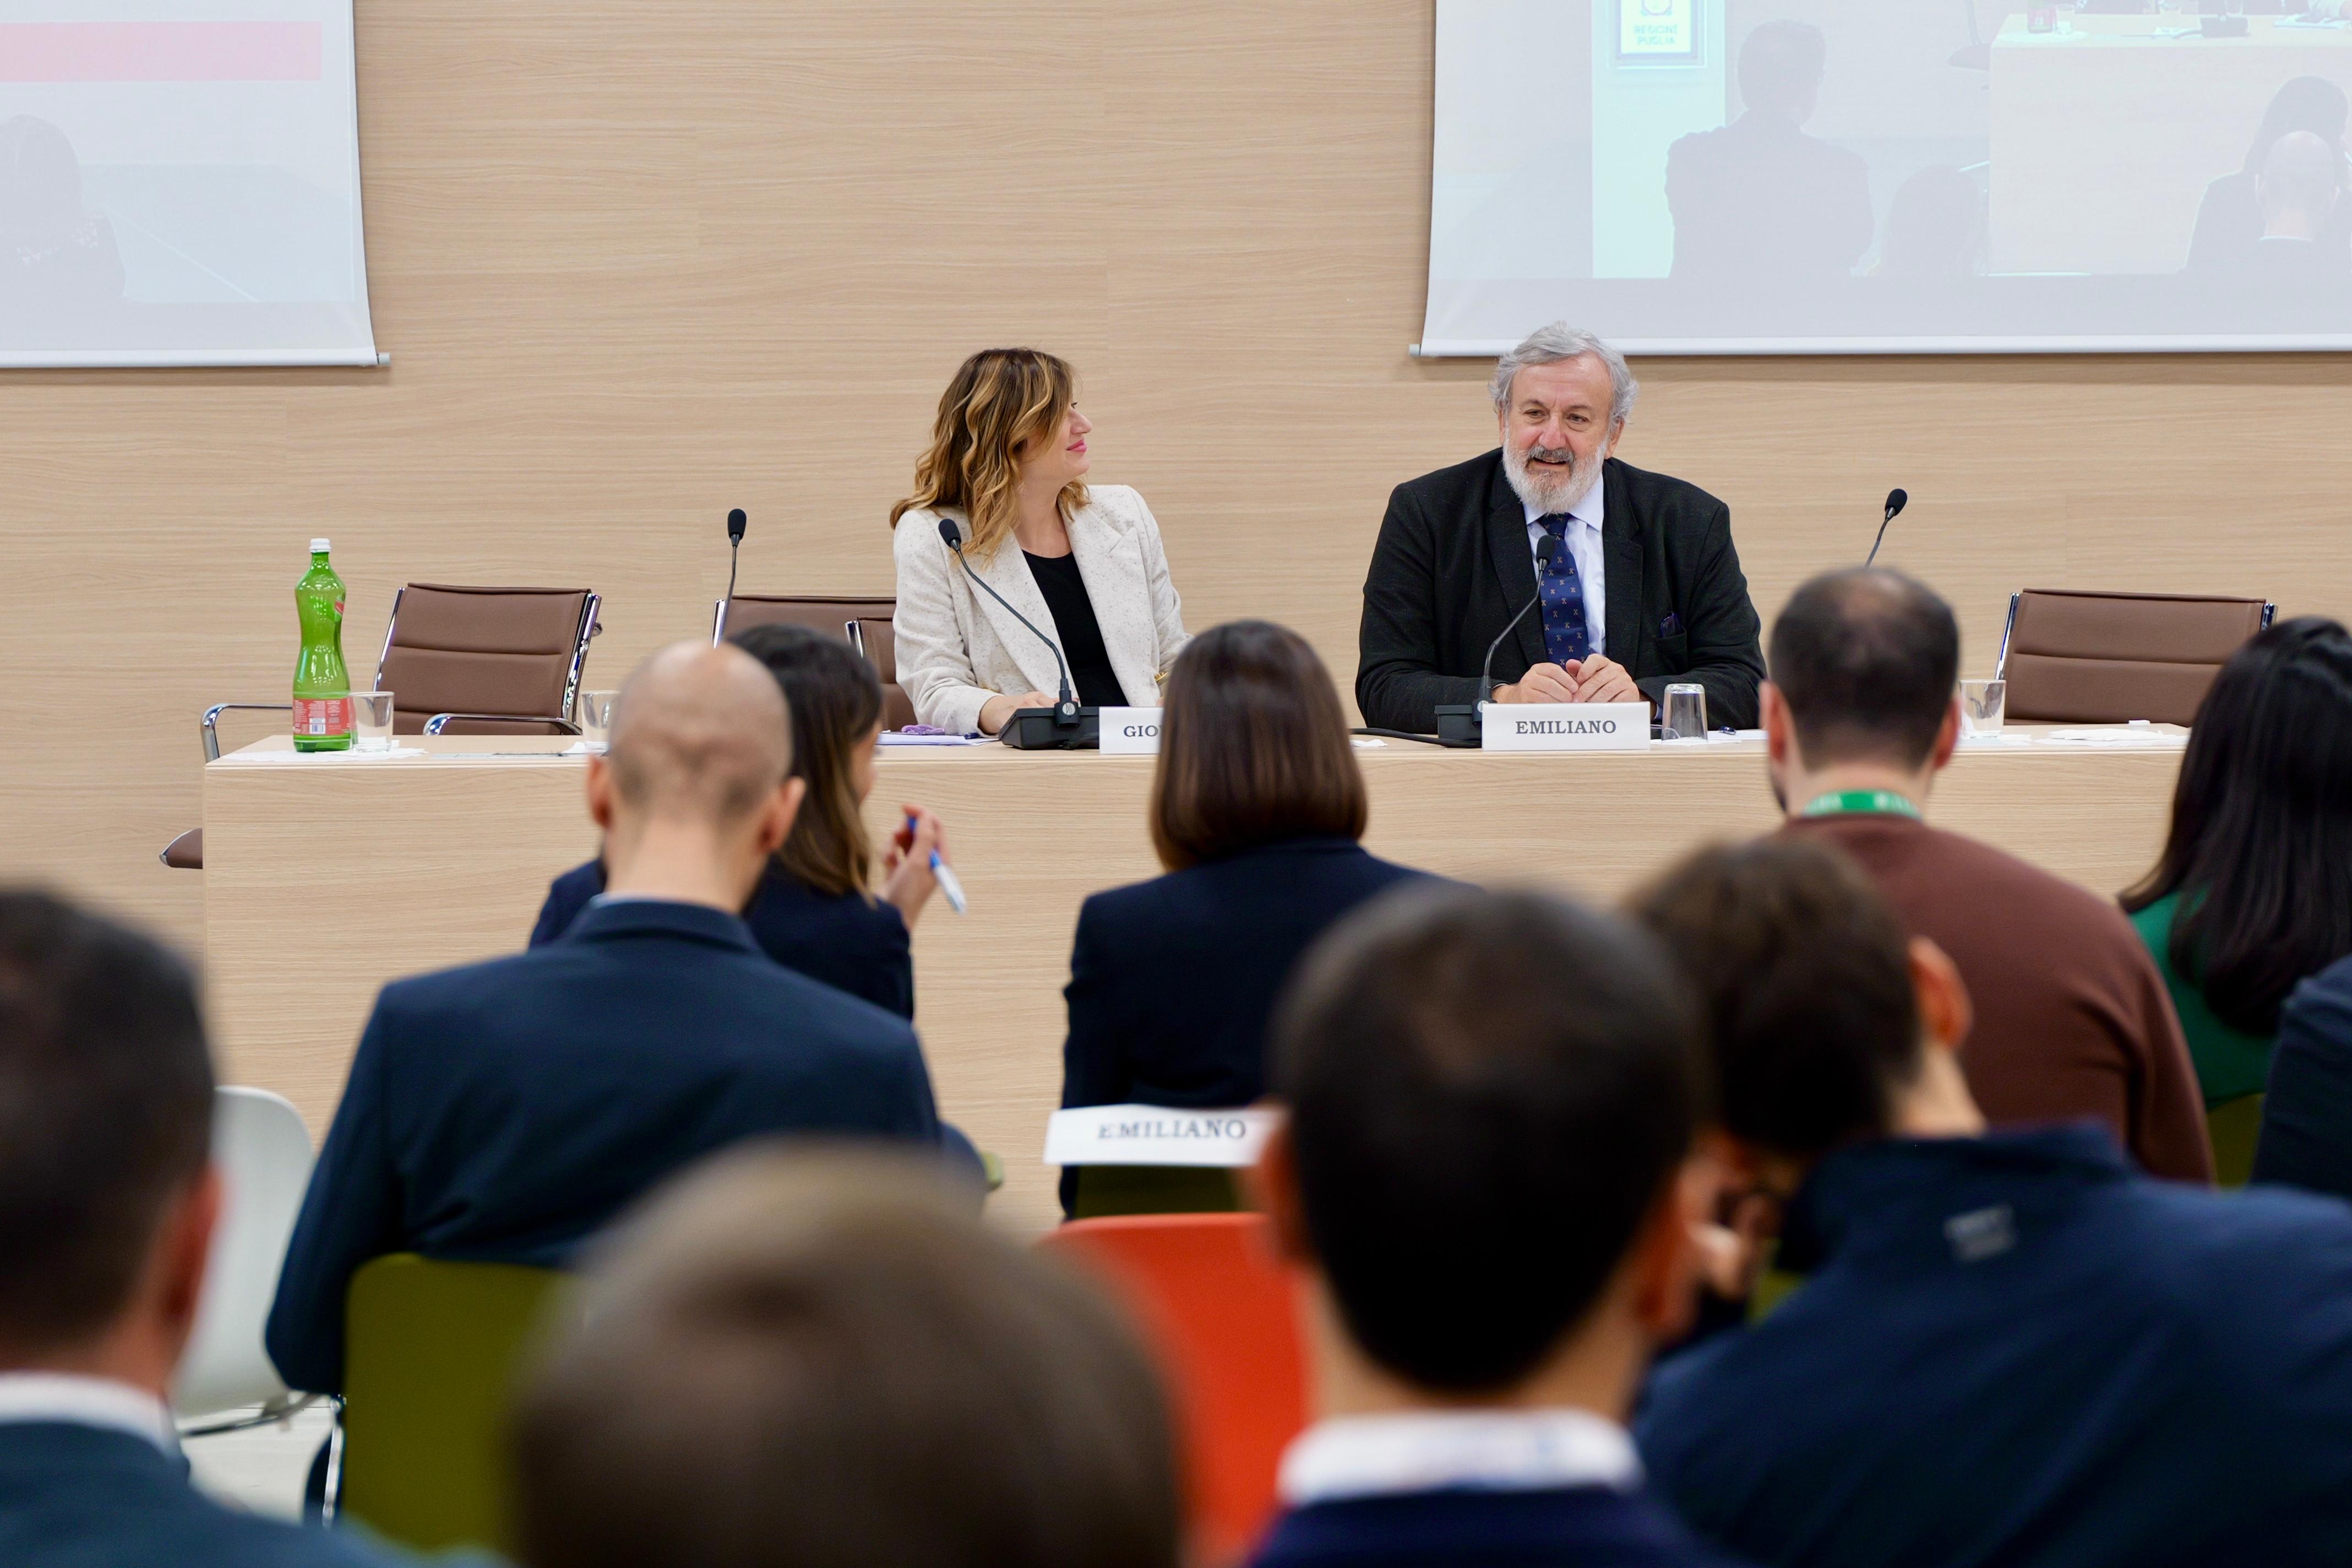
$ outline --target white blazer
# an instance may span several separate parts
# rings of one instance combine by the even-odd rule
[[[969,519],[961,509],[910,509],[895,528],[897,604],[894,623],[896,670],[920,722],[958,733],[977,731],[982,707],[995,695],[1057,691],[1061,678],[1052,650],[969,580],[939,532],[940,516],[953,519],[970,538]],[[1156,521],[1138,492],[1127,486],[1089,486],[1089,501],[1067,523],[1069,539],[1116,675],[1130,706],[1159,706],[1159,678],[1188,640]],[[973,572],[1061,646],[1050,610],[1016,541],[1008,535],[991,559],[969,556]]]

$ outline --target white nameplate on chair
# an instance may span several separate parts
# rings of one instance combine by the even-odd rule
[[[1098,709],[1098,742],[1100,751],[1107,753],[1151,754],[1160,751],[1161,708],[1106,707]]]
[[[1650,706],[1645,700],[1630,702],[1580,704],[1522,704],[1487,703],[1481,711],[1483,749],[1531,752],[1641,751],[1650,744]]]
[[[1205,1110],[1121,1104],[1055,1110],[1049,1119],[1044,1160],[1050,1166],[1112,1165],[1243,1167],[1254,1164],[1268,1133],[1281,1122],[1282,1111],[1266,1107]]]

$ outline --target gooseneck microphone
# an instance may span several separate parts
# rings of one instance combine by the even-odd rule
[[[1054,655],[1060,676],[1059,698],[1052,711],[1056,727],[1076,726],[1081,712],[1075,700],[1068,670],[1058,644],[1023,615],[974,572],[965,555],[961,530],[953,519],[940,518],[938,531],[973,584],[1003,605],[1021,624],[1040,638]]]
[[[1474,710],[1484,707],[1490,700],[1492,689],[1491,671],[1493,663],[1500,644],[1542,599],[1539,587],[1538,594],[1511,619],[1491,642],[1483,662],[1478,694],[1472,704]],[[1548,532],[1537,542],[1535,552],[1538,577],[1555,559],[1560,548],[1560,541]]]
[[[1482,745],[1480,712],[1488,703],[1492,689],[1491,668],[1500,645],[1542,598],[1539,586],[1538,592],[1506,625],[1490,644],[1483,662],[1477,692],[1471,704],[1443,704],[1437,709],[1440,744],[1465,748]],[[1536,542],[1535,552],[1538,574],[1553,562],[1561,548],[1561,541],[1548,532]]]
[[[730,544],[730,566],[726,602],[730,605],[736,584],[740,544],[747,528],[747,514],[742,508],[730,509],[726,521],[727,531]]]
[[[1864,564],[1866,569],[1872,565],[1882,543],[1888,525],[1907,505],[1907,491],[1898,487],[1889,492],[1885,504],[1885,511],[1881,527]]]

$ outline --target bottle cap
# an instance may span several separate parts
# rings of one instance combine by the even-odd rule
[[[330,550],[330,540],[323,538],[315,538],[310,541],[310,550],[313,553],[327,553]]]

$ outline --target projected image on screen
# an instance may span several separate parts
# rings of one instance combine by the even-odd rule
[[[1494,353],[1540,322],[1565,315],[1647,353],[2352,347],[2352,169],[2346,145],[2352,23],[2303,13],[2305,0],[2093,0],[2047,6],[1997,0],[1439,0],[1430,289],[1423,353]]]
[[[362,234],[350,0],[256,0],[236,5],[138,5],[121,0],[77,0],[65,4],[0,3],[0,365],[373,363]]]

